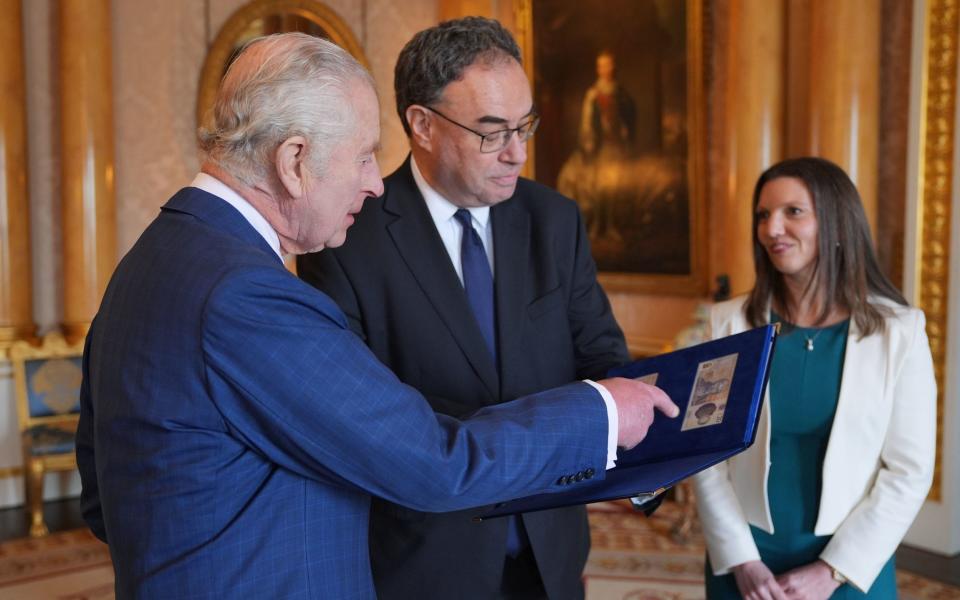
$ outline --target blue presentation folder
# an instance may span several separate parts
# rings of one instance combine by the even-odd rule
[[[663,389],[680,409],[680,415],[672,420],[658,411],[646,438],[633,449],[619,451],[616,466],[601,480],[571,484],[572,490],[537,495],[501,503],[480,515],[480,519],[630,497],[652,498],[671,486],[748,448],[754,441],[761,408],[765,393],[776,334],[776,325],[768,325],[749,331],[634,362],[611,371],[610,376],[637,378],[657,374],[655,385]],[[716,422],[719,402],[712,403],[724,390],[726,403],[720,422]],[[724,365],[733,371],[732,378],[710,377],[714,370],[724,372]],[[735,365],[730,367],[731,355],[736,355]]]

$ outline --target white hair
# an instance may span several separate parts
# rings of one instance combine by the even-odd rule
[[[350,92],[358,82],[374,87],[372,77],[356,60],[340,47],[326,40],[300,33],[283,33],[260,38],[247,44],[229,68],[220,85],[208,126],[199,128],[198,139],[202,159],[216,164],[247,185],[266,180],[271,176],[273,155],[279,145],[291,136],[300,135],[307,139],[306,159],[313,174],[322,175],[333,147],[353,131],[357,118],[350,102]]]

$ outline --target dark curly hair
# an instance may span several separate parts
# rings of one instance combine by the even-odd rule
[[[414,104],[429,106],[437,101],[448,84],[461,78],[465,69],[478,61],[497,62],[502,60],[515,59],[518,63],[522,61],[519,47],[513,37],[498,21],[481,17],[467,17],[459,19],[446,21],[418,33],[406,44],[400,53],[395,69],[394,84],[398,114],[407,136],[412,134],[405,115],[407,108]]]

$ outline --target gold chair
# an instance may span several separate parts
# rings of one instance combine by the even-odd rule
[[[43,519],[43,496],[44,474],[49,471],[64,471],[76,468],[75,449],[75,436],[79,415],[79,395],[82,378],[82,364],[83,340],[74,345],[67,343],[60,333],[51,333],[44,337],[42,344],[38,346],[25,341],[17,341],[10,346],[9,353],[14,375],[17,407],[23,454],[25,493],[31,537],[45,536],[49,531]]]

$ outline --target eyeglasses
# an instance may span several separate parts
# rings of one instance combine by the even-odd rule
[[[530,119],[515,128],[507,128],[484,134],[470,128],[448,117],[435,109],[428,106],[423,106],[427,109],[453,124],[476,135],[481,138],[480,153],[488,153],[499,152],[508,146],[515,131],[520,142],[526,142],[535,133],[540,121],[540,115],[533,114]]]

